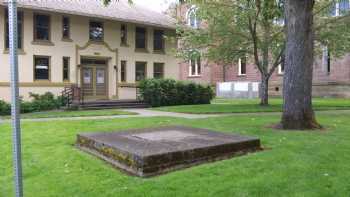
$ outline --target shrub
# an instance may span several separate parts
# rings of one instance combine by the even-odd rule
[[[9,115],[11,112],[11,108],[10,104],[7,103],[1,100],[0,101],[0,115]]]
[[[209,104],[214,97],[214,93],[211,87],[198,84],[192,82],[188,82],[176,81],[172,79],[148,79],[141,81],[139,86],[140,90],[141,98],[144,102],[149,103],[152,107],[165,106],[179,105],[202,104]]]
[[[48,92],[42,95],[31,93],[30,94],[31,99],[32,97],[32,101],[23,101],[21,98],[21,113],[28,113],[32,112],[45,111],[49,110],[58,109],[66,103],[64,103],[65,99],[64,98],[60,96],[55,98],[55,97],[52,93]],[[0,115],[10,115],[11,109],[10,104],[0,100]]]

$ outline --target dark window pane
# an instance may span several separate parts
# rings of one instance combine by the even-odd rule
[[[101,41],[103,40],[103,36],[104,32],[103,25],[101,22],[90,22],[90,27],[89,36],[90,40],[97,41]]]
[[[50,71],[49,64],[49,58],[47,57],[35,57],[34,62],[35,63],[34,68],[34,76],[35,80],[49,80],[49,69]]]
[[[127,43],[127,26],[123,24],[122,26],[121,24],[121,44],[122,44],[126,45]]]
[[[243,57],[241,59],[241,73],[242,75],[246,74],[246,59],[247,58]]]
[[[327,57],[327,72],[330,73],[331,71],[331,55],[329,51],[328,50]]]
[[[68,57],[64,57],[63,60],[63,80],[69,80],[69,72],[70,58]]]
[[[201,75],[201,59],[199,56],[197,59],[197,74],[200,75]]]
[[[146,62],[136,62],[136,67],[135,80],[138,81],[144,80],[146,77]]]
[[[121,82],[126,82],[126,61],[121,61]]]
[[[163,78],[164,76],[164,63],[154,63],[154,78],[159,79]]]
[[[156,50],[160,51],[164,50],[164,31],[160,30],[155,30],[154,33],[154,50]]]
[[[63,17],[62,26],[63,30],[62,34],[63,38],[69,38],[70,36],[70,19],[67,17]]]
[[[23,19],[23,12],[19,11],[17,13],[18,27],[17,25],[18,42],[18,49],[22,49],[22,37],[23,29],[22,31]],[[6,23],[5,30],[5,48],[8,49],[9,47],[9,29],[8,16],[8,12],[6,9],[5,14],[5,25]]]
[[[38,40],[48,40],[51,38],[49,37],[50,31],[50,17],[46,15],[35,15],[35,39]]]
[[[139,49],[146,49],[146,30],[145,28],[141,28],[137,27],[136,30],[136,48]]]
[[[191,62],[191,75],[196,75],[196,63],[195,59],[192,59]]]
[[[81,59],[81,64],[86,65],[90,65],[94,64],[105,65],[107,64],[106,60],[102,60],[90,59]]]

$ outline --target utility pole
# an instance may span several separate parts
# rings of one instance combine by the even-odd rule
[[[18,59],[17,50],[18,46],[17,19],[17,0],[8,0],[8,9],[9,31],[9,42],[10,54],[11,76],[11,112],[13,139],[13,167],[14,171],[15,193],[15,197],[22,197],[23,195],[22,167],[21,150],[21,139],[20,116],[19,89],[18,88]]]

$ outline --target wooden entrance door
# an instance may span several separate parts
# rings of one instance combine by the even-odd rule
[[[81,78],[82,76],[81,82],[82,80],[82,92],[85,100],[92,100],[107,99],[108,97],[108,89],[107,70],[107,66],[101,65],[85,65],[82,67]]]

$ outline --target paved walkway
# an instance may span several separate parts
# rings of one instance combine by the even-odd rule
[[[77,117],[73,117],[51,118],[47,118],[25,119],[21,119],[21,121],[26,122],[36,122],[57,121],[63,121],[68,120],[66,121],[75,120],[85,120],[116,119],[128,118],[137,117],[174,117],[192,119],[196,119],[214,117],[229,115],[230,114],[188,114],[171,112],[167,112],[157,111],[146,109],[122,109],[122,111],[133,112],[138,114],[136,115],[121,115],[103,116],[99,116]],[[11,121],[10,119],[0,119],[0,124],[3,123],[7,123]]]
[[[83,120],[93,120],[116,119],[131,118],[135,117],[139,118],[140,117],[171,117],[191,119],[198,119],[214,117],[234,116],[249,115],[259,115],[263,116],[270,115],[280,115],[282,112],[265,112],[243,113],[237,113],[215,114],[191,114],[171,112],[158,111],[147,109],[121,109],[124,111],[137,113],[137,115],[125,115],[103,116],[80,117],[49,118],[26,119],[20,120],[26,122],[39,122],[56,121],[60,121]],[[346,113],[346,114],[350,113],[350,110],[330,110],[328,111],[318,111],[315,113],[322,114],[339,114]],[[4,120],[0,119],[0,123],[8,123],[12,120]]]

